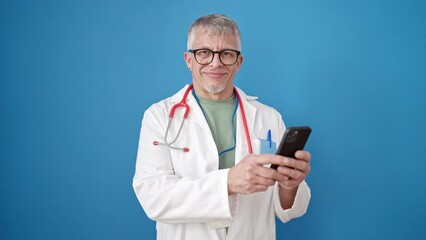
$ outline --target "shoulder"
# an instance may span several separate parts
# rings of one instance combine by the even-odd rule
[[[168,97],[157,102],[152,104],[145,112],[145,114],[150,113],[157,115],[162,114],[160,115],[166,114],[167,116],[169,111],[170,107],[180,101],[183,96],[186,89],[187,89],[188,85],[186,85],[181,89],[177,92],[171,96]]]
[[[257,113],[263,114],[271,116],[271,115],[275,115],[281,118],[281,114],[274,108],[261,102],[257,96],[251,96],[247,94],[242,90],[238,88],[237,89],[244,103],[253,107],[256,109]]]
[[[268,105],[264,104],[260,101],[257,99],[255,100],[250,100],[247,102],[256,108],[256,109],[262,113],[263,113],[280,114],[276,109]]]
[[[262,123],[266,123],[270,124],[274,126],[280,126],[284,124],[283,121],[282,115],[276,109],[272,107],[262,103],[257,99],[255,100],[249,100],[248,103],[256,109],[256,121]]]

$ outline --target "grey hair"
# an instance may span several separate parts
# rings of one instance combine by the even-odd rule
[[[228,36],[233,35],[239,38],[239,50],[241,50],[241,37],[239,29],[236,22],[224,15],[220,14],[210,14],[212,15],[207,15],[199,18],[189,27],[188,32],[188,36],[187,49],[190,50],[191,46],[194,39],[194,34],[197,30],[201,29],[206,30],[208,34],[211,34],[215,36]]]

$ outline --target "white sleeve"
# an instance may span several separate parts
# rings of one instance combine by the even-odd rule
[[[278,182],[274,187],[274,195],[273,197],[275,212],[279,219],[284,223],[289,221],[292,219],[297,218],[302,216],[306,213],[309,203],[311,195],[310,193],[310,189],[304,180],[299,186],[296,194],[294,202],[291,208],[286,210],[282,209],[280,201],[279,192],[279,187]]]
[[[141,129],[137,156],[136,167],[133,183],[133,187],[137,197],[148,217],[156,221],[168,223],[176,223],[207,222],[216,220],[231,219],[230,201],[232,204],[232,199],[228,198],[227,178],[229,169],[217,170],[212,171],[199,177],[180,177],[173,174],[172,159],[169,148],[163,147],[153,146],[153,141],[162,139],[163,138],[168,118],[164,110],[152,107],[145,112]]]

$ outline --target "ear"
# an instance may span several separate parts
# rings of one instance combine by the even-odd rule
[[[241,66],[243,62],[244,57],[241,55],[240,55],[237,60],[237,68],[238,70]]]
[[[188,52],[185,52],[184,55],[184,59],[188,69],[192,68],[192,53]]]

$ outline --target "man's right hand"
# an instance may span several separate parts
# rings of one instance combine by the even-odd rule
[[[264,154],[260,155],[249,155],[247,156],[237,164],[230,169],[228,175],[228,194],[230,195],[236,193],[245,194],[249,194],[257,192],[262,192],[267,190],[269,186],[273,186],[276,181],[282,182],[280,181],[286,180],[286,176],[273,169],[262,166],[268,164],[273,164],[282,165],[284,157],[278,155],[268,154]]]

